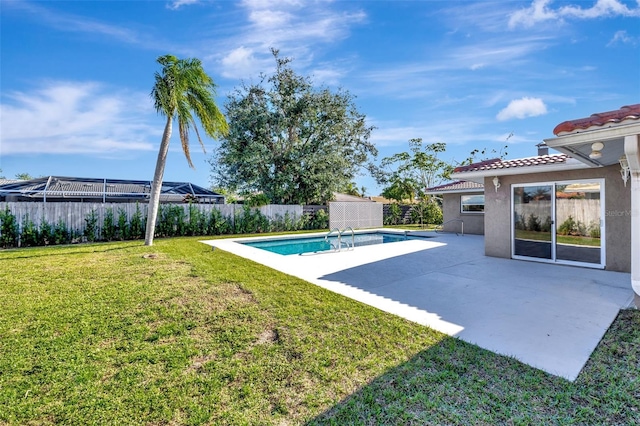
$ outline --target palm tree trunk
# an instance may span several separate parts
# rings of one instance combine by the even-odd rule
[[[173,117],[168,115],[158,155],[154,177],[151,189],[147,218],[145,240],[145,246],[149,246],[153,245],[156,221],[158,212],[164,172],[171,134]]]

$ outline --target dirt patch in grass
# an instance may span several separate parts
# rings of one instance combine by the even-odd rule
[[[260,333],[256,342],[256,345],[261,345],[278,343],[279,339],[279,332],[275,329],[269,328]]]

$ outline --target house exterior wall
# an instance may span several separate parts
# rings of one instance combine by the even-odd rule
[[[456,219],[462,220],[464,224],[464,233],[484,235],[484,213],[461,213],[461,196],[466,195],[478,195],[478,192],[462,192],[460,193],[447,193],[443,194],[443,214],[444,222]],[[443,230],[446,232],[460,232],[461,226],[459,222],[452,222],[444,225]],[[485,209],[486,207],[486,200],[485,202]]]
[[[605,179],[605,226],[606,270],[630,272],[631,268],[631,213],[630,184],[626,188],[620,175],[620,165],[614,165],[606,167],[594,168],[557,172],[499,176],[501,185],[496,193],[491,177],[485,177],[485,254],[489,256],[511,258],[511,186],[515,184],[575,180],[599,178]]]

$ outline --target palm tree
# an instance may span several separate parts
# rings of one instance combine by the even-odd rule
[[[213,138],[217,138],[226,134],[228,130],[227,122],[215,102],[215,85],[211,77],[206,74],[202,67],[201,61],[197,59],[179,59],[172,55],[158,57],[157,61],[162,67],[162,73],[155,73],[155,84],[151,93],[157,112],[167,118],[157,160],[155,172],[151,190],[146,228],[145,245],[153,245],[153,240],[165,165],[172,131],[173,120],[177,119],[180,137],[184,154],[190,167],[194,168],[190,155],[189,146],[189,131],[193,128],[203,149],[204,145],[200,137],[194,115],[198,118],[205,133]]]

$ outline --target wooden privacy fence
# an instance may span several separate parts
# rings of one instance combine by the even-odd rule
[[[44,221],[50,224],[55,224],[61,221],[65,223],[67,229],[82,232],[86,225],[85,219],[92,211],[96,212],[98,229],[102,227],[106,211],[111,208],[116,221],[121,211],[125,213],[129,222],[137,209],[141,212],[142,218],[146,221],[148,204],[136,203],[109,203],[51,202],[46,203],[32,202],[0,202],[0,210],[4,211],[7,207],[15,217],[20,229],[27,218],[38,227]],[[213,210],[219,210],[222,216],[233,218],[242,212],[245,206],[233,204],[186,204],[161,204],[161,208],[165,206],[182,207],[187,218],[189,217],[189,207],[193,206],[202,213],[208,214]],[[303,215],[303,207],[299,205],[268,205],[256,208],[271,221],[287,216],[293,220],[297,220]]]

